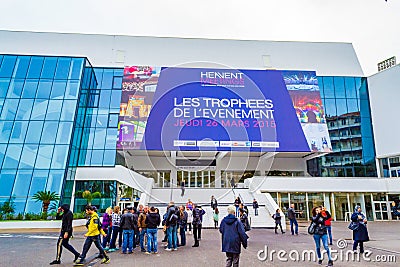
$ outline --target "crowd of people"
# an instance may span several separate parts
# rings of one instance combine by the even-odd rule
[[[139,205],[137,209],[133,207],[128,207],[121,212],[119,206],[107,208],[101,220],[94,206],[87,205],[85,209],[88,219],[86,224],[87,230],[82,252],[76,251],[69,241],[72,236],[72,223],[73,215],[68,205],[64,204],[58,209],[57,218],[62,220],[61,232],[57,244],[57,250],[56,259],[49,264],[61,264],[61,255],[63,246],[74,255],[74,266],[81,266],[85,264],[86,256],[93,242],[97,249],[102,263],[106,264],[111,261],[107,253],[120,250],[122,254],[131,254],[136,247],[140,247],[140,251],[146,254],[158,254],[158,248],[157,234],[159,226],[162,225],[165,245],[165,251],[176,251],[179,247],[187,245],[187,234],[193,235],[194,247],[200,247],[203,218],[205,212],[200,205],[193,203],[189,198],[186,205],[176,206],[174,202],[170,202],[162,218],[158,208]],[[226,266],[238,266],[242,246],[246,249],[248,236],[246,232],[250,230],[249,211],[238,196],[232,205],[227,208],[228,215],[224,217],[219,226],[219,212],[217,199],[212,195],[210,203],[213,213],[214,228],[219,230],[222,235],[222,251],[226,253]],[[317,206],[312,209],[311,223],[308,229],[308,233],[313,235],[319,264],[322,264],[321,242],[328,255],[328,266],[333,266],[333,262],[330,249],[333,240],[331,227],[332,216],[324,206]],[[351,218],[351,222],[348,228],[353,231],[353,250],[364,254],[364,242],[369,241],[366,216],[363,214],[360,206],[356,206]],[[292,203],[287,214],[290,224],[291,235],[298,235],[298,225],[296,217],[297,213]],[[280,227],[281,234],[285,233],[282,226],[282,211],[278,208],[272,216],[275,221],[275,235]],[[256,198],[253,202],[254,215],[257,216],[259,207]]]

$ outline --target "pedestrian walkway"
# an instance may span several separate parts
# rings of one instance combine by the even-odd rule
[[[187,235],[188,243],[186,247],[181,247],[176,251],[169,252],[164,250],[161,243],[162,231],[158,231],[159,249],[159,254],[146,255],[136,249],[133,254],[123,255],[118,252],[110,253],[111,262],[108,266],[155,266],[159,267],[180,266],[194,266],[198,267],[205,266],[224,266],[225,256],[221,251],[221,238],[217,229],[205,229],[203,233],[199,248],[192,248],[193,240],[191,235]],[[282,257],[288,259],[286,262],[279,260],[276,253],[281,250],[287,253],[292,253],[292,257],[296,257],[293,251],[301,252],[315,249],[312,237],[306,233],[307,223],[300,223],[300,233],[297,237],[289,234],[274,234],[274,229],[254,229],[248,232],[249,240],[248,249],[242,251],[240,262],[240,266],[321,266],[314,262],[294,261],[290,259],[288,254]],[[55,257],[55,239],[43,238],[57,234],[39,232],[35,233],[2,234],[0,241],[0,266],[46,266]],[[397,266],[400,259],[400,244],[398,236],[400,229],[400,222],[372,222],[368,224],[371,241],[366,243],[365,248],[371,250],[370,262],[361,258],[359,262],[355,261],[348,262],[338,259],[334,262],[334,266],[376,266]],[[333,222],[333,230],[334,244],[332,248],[338,251],[337,255],[350,249],[352,244],[351,233],[347,228],[348,223],[340,222]],[[70,242],[80,251],[84,243],[83,232],[75,231],[75,237]],[[62,266],[72,266],[73,255],[66,251],[62,254]],[[376,256],[385,257],[387,261],[392,254],[398,263],[390,262],[376,262]],[[267,248],[269,255],[274,249],[272,260],[268,258],[262,261],[265,254],[259,252]],[[91,261],[89,266],[102,266],[98,260]],[[97,250],[93,247],[87,254],[93,256],[97,254]],[[338,247],[338,239],[343,249]]]

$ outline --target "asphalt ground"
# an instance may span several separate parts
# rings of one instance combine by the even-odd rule
[[[243,249],[240,258],[240,266],[319,266],[316,261],[308,259],[308,255],[315,249],[313,238],[306,233],[307,223],[301,223],[299,236],[293,236],[287,232],[283,234],[275,234],[273,229],[253,229],[248,233],[249,237],[248,249]],[[348,223],[340,222],[333,222],[333,231],[334,243],[331,249],[336,250],[334,266],[399,266],[400,258],[400,222],[369,222],[368,227],[371,241],[365,244],[365,249],[370,251],[368,255],[362,256],[357,261],[357,255],[353,257],[351,253],[352,239],[352,233],[347,228]],[[145,255],[137,247],[133,254],[124,255],[119,251],[108,254],[112,262],[106,266],[196,266],[225,266],[225,254],[221,252],[221,238],[217,229],[203,229],[202,238],[199,248],[192,248],[193,240],[192,234],[187,236],[187,246],[179,247],[177,251],[165,251],[161,242],[163,235],[160,229],[158,234],[159,246],[159,254]],[[48,266],[55,256],[58,234],[52,230],[21,229],[12,231],[0,231],[0,266]],[[84,228],[76,228],[71,243],[78,251],[82,250],[84,239]],[[88,254],[88,266],[101,266],[100,260],[94,259],[97,254],[96,248],[93,244]],[[62,256],[62,264],[57,266],[72,266],[73,255],[65,249]],[[325,255],[323,266],[328,262]]]

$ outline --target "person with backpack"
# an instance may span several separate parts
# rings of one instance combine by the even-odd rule
[[[108,264],[110,261],[110,259],[105,252],[101,244],[100,239],[100,234],[107,236],[101,227],[101,223],[98,214],[95,212],[93,206],[87,205],[85,209],[86,214],[89,216],[86,226],[88,230],[86,234],[84,235],[86,238],[81,255],[79,257],[75,262],[74,266],[83,266],[85,263],[85,259],[87,254],[93,242],[98,249],[102,258],[101,264]]]
[[[232,206],[228,206],[228,214],[222,221],[219,230],[222,235],[222,252],[225,252],[227,257],[226,262],[226,266],[229,267],[233,266],[235,267],[239,266],[239,261],[241,250],[242,245],[246,250],[247,246],[247,239],[249,238],[245,232],[243,225],[240,222],[235,216],[236,212],[236,207],[231,205]]]
[[[186,244],[186,239],[187,221],[188,215],[186,211],[185,210],[185,205],[184,207],[183,205],[179,207],[179,215],[178,222],[180,237],[180,244],[178,241],[178,246],[185,246]]]
[[[169,204],[168,210],[167,211],[167,215],[165,223],[167,232],[167,237],[168,241],[166,251],[178,250],[177,249],[177,231],[178,217],[179,219],[178,212],[179,212],[176,208],[174,204],[175,203],[171,201]]]
[[[206,213],[205,212],[199,205],[194,205],[195,208],[193,210],[193,223],[192,221],[193,229],[193,233],[195,244],[191,247],[199,247],[199,242],[201,239],[202,220],[202,216]]]
[[[137,220],[136,222],[135,218],[132,213],[133,209],[132,207],[129,207],[123,215],[121,216],[120,227],[122,229],[123,237],[122,254],[126,254],[127,252],[130,254],[133,252],[134,232],[135,225],[137,225]]]
[[[57,245],[57,252],[56,259],[50,263],[50,265],[61,264],[61,259],[62,247],[64,247],[72,253],[75,255],[74,261],[76,261],[80,255],[74,248],[73,246],[69,244],[69,240],[72,236],[73,229],[72,224],[73,218],[73,214],[70,210],[68,204],[63,204],[62,206],[58,208],[56,218],[59,219],[57,220],[62,219],[62,223],[61,230],[58,240]],[[63,213],[60,215],[61,211]]]
[[[277,234],[277,231],[279,225],[282,234],[286,233],[283,230],[281,222],[281,218],[282,218],[280,209],[277,209],[275,214],[272,215],[272,217],[275,221],[275,234]]]
[[[157,229],[160,224],[161,220],[160,216],[154,207],[149,208],[149,212],[146,217],[145,222],[147,226],[147,252],[144,253],[148,254],[152,253],[157,254],[158,252],[157,233]]]
[[[213,212],[213,218],[214,224],[214,228],[217,229],[219,220],[219,211],[217,207],[216,207]]]

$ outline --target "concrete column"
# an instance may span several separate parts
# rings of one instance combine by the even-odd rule
[[[216,163],[215,176],[215,188],[221,188],[221,161],[217,159]]]
[[[382,167],[384,166],[381,166],[379,158],[375,158],[375,162],[377,171],[377,175],[379,179],[380,178],[384,176],[383,173],[383,169]]]

